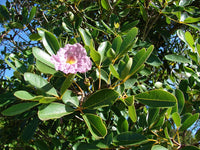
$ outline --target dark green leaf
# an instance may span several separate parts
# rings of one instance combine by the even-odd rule
[[[148,115],[147,122],[149,126],[154,123],[157,118],[159,114],[160,108],[155,107],[157,108],[150,107],[148,111]]]
[[[33,118],[28,124],[22,132],[22,140],[26,142],[32,139],[33,136],[38,126],[39,120],[38,118]]]
[[[93,47],[93,45],[91,45],[91,41],[93,41],[93,39],[92,39],[91,35],[89,34],[89,31],[85,30],[81,28],[79,28],[79,31],[82,39],[85,45],[86,46],[90,47],[91,46]],[[93,43],[93,42],[92,43]]]
[[[184,107],[185,101],[184,95],[182,91],[178,89],[175,90],[175,95],[178,101],[177,106],[178,104],[178,112],[181,113]]]
[[[17,28],[18,29],[23,29],[23,25],[21,23],[17,22],[12,22],[8,24],[11,29]]]
[[[130,106],[134,104],[134,96],[130,96],[126,98],[125,97],[124,101],[127,106]]]
[[[140,144],[145,143],[147,142],[147,138],[143,135],[137,133],[129,132],[125,132],[123,133],[122,133],[116,136],[115,138],[116,138],[114,142],[116,142],[116,144],[121,145],[136,145]]]
[[[118,57],[119,57],[127,53],[133,46],[134,45],[136,40],[135,39],[136,35],[137,37],[138,32],[138,28],[135,27],[133,28],[126,34],[125,33],[125,37],[124,37],[120,48]]]
[[[162,63],[158,56],[151,54],[153,55],[149,55],[151,56],[147,59],[147,64],[157,67],[161,65],[162,65]]]
[[[86,109],[95,109],[101,107],[105,107],[110,106],[115,102],[119,95],[117,92],[111,89],[104,89],[100,90],[96,92],[90,96],[86,100],[83,104],[83,107]]]
[[[60,47],[60,45],[56,37],[50,32],[44,29],[40,28],[38,28],[38,32],[41,37],[42,37],[42,41],[44,46],[49,54],[52,55],[56,54]]]
[[[3,115],[8,116],[12,116],[20,114],[28,110],[29,110],[34,107],[38,105],[40,103],[36,102],[29,102],[25,103],[21,103],[13,105],[2,112]]]
[[[34,33],[29,36],[30,40],[34,41],[38,41],[42,39],[40,35],[38,33]]]
[[[163,90],[162,90],[156,89],[158,90],[153,90],[146,92],[135,95],[135,99],[144,104],[152,107],[171,107],[175,105],[177,101],[176,97],[170,93]]]
[[[68,115],[74,112],[74,111],[75,110],[70,107],[64,104],[54,102],[52,103],[47,105],[39,109],[38,113],[38,117],[42,120],[44,120],[55,119],[60,118],[66,115]]]
[[[199,150],[199,148],[194,146],[186,146],[186,147],[179,149],[182,150]]]
[[[10,16],[8,11],[6,7],[7,6],[1,5],[0,6],[0,15],[2,15],[5,20],[9,20]]]
[[[28,23],[32,23],[31,22],[34,17],[36,13],[37,8],[35,7],[37,6],[33,6],[30,12],[29,18],[28,19]]]
[[[120,133],[125,132],[127,132],[129,127],[128,122],[124,117],[120,117],[117,123],[117,128]]]
[[[199,114],[197,113],[187,118],[182,124],[180,128],[180,132],[181,131],[187,130],[194,122],[195,124],[195,121],[199,118]]]
[[[61,87],[60,92],[62,96],[71,85],[73,82],[76,75],[74,74],[68,74],[66,77],[66,78]]]
[[[83,118],[85,122],[88,127],[88,128],[91,133],[95,138],[95,139],[104,138],[106,136],[107,132],[106,126],[105,125],[100,117],[93,114],[85,114],[84,113]]]

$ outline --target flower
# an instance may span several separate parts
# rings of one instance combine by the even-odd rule
[[[77,43],[73,45],[69,44],[66,44],[64,48],[60,48],[57,53],[56,55],[52,55],[51,58],[52,62],[54,65],[56,70],[59,70],[67,74],[69,73],[74,74],[78,73],[76,72],[84,73],[91,69],[92,65],[92,63],[89,57],[88,57],[85,49],[81,44]]]

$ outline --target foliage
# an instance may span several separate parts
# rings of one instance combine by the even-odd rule
[[[200,136],[198,129],[189,131],[199,119],[200,93],[200,80],[199,76],[200,66],[200,42],[199,38],[200,24],[199,0],[193,0],[100,0],[96,1],[76,0],[41,0],[20,1],[14,0],[6,2],[6,6],[0,5],[0,24],[5,29],[1,33],[1,45],[5,46],[1,53],[1,78],[0,105],[1,109],[0,128],[0,148],[27,149],[145,149],[198,149]],[[74,44],[76,43],[82,44],[93,62],[92,69],[84,74],[65,74],[60,71],[56,71],[51,61],[51,56],[57,53],[59,49],[67,44]],[[4,78],[5,71],[12,68],[15,72],[11,78]]]

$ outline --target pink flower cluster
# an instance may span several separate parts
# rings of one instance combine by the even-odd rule
[[[85,49],[81,44],[77,43],[73,45],[69,44],[65,45],[65,47],[64,48],[60,48],[56,55],[52,55],[51,59],[53,64],[55,65],[55,69],[58,70],[59,70],[67,74],[69,73],[74,74],[78,73],[76,72],[84,73],[91,69],[92,65],[92,63],[89,57],[88,57]]]

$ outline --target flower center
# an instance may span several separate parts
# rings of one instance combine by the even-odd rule
[[[75,64],[77,61],[76,57],[75,57],[71,55],[72,56],[68,56],[66,62],[67,63],[71,64]]]

